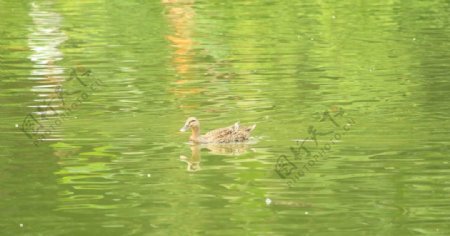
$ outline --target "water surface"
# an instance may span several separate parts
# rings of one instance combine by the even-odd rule
[[[338,235],[446,235],[450,234],[449,127],[450,104],[449,97],[449,4],[445,1],[371,3],[354,1],[336,3],[317,1],[296,2],[270,1],[242,1],[236,2],[195,0],[133,1],[84,1],[80,2],[0,0],[0,136],[0,231],[2,235]],[[189,115],[200,119],[202,132],[236,123],[257,124],[251,144],[238,146],[192,146],[187,143],[189,134],[177,132]],[[282,154],[304,175],[294,180],[292,172],[283,179],[275,170]],[[308,150],[295,158],[294,153],[302,142]],[[313,159],[328,144],[327,151]],[[354,122],[344,130],[350,119]]]

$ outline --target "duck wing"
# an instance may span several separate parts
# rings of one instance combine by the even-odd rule
[[[216,129],[208,132],[204,135],[203,135],[206,139],[214,141],[223,140],[224,140],[233,135],[238,129],[234,125],[228,127]]]
[[[221,143],[240,142],[244,141],[249,139],[250,135],[250,132],[257,126],[255,125],[247,127],[239,125],[239,122],[237,122],[233,125],[228,127],[216,129],[209,132],[204,135],[203,134],[203,139],[207,140],[207,142]]]

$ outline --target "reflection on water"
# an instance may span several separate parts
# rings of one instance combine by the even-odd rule
[[[52,3],[43,1],[43,3],[32,2],[31,9],[29,14],[32,20],[33,24],[30,28],[30,33],[28,36],[28,45],[32,53],[29,58],[33,63],[30,79],[36,82],[31,91],[37,94],[37,98],[33,99],[36,103],[30,107],[37,109],[32,114],[39,123],[41,127],[49,127],[57,115],[63,112],[63,99],[61,95],[64,70],[64,68],[56,64],[63,59],[63,54],[58,47],[67,40],[67,36],[61,31],[61,27],[62,19],[61,15],[52,10]],[[48,139],[58,139],[60,134],[53,135],[55,130],[51,131],[51,136],[49,137],[46,130],[39,129],[31,134],[33,139]]]
[[[172,35],[166,35],[167,38],[175,49],[173,58],[173,62],[176,68],[177,73],[181,75],[188,73],[192,62],[193,54],[192,49],[193,45],[192,32],[194,25],[194,20],[195,12],[193,8],[194,0],[187,1],[185,0],[162,0],[163,4],[165,5],[167,10],[166,15],[168,19],[174,30]]]
[[[255,151],[254,149],[251,149],[251,145],[256,143],[253,141],[247,141],[249,142],[238,143],[234,143],[216,144],[212,143],[206,144],[190,144],[191,155],[188,157],[184,155],[180,155],[180,161],[187,163],[187,171],[194,172],[200,170],[201,154],[201,149],[206,149],[210,154],[230,156],[238,156],[244,154],[250,150]]]
[[[194,145],[190,145],[191,152],[191,156],[189,157],[182,155],[180,155],[180,161],[182,161],[186,163],[187,165],[187,171],[192,172],[193,172],[197,171],[201,169],[200,166],[201,156],[200,149],[200,145],[198,145],[192,144]]]
[[[448,235],[450,172],[448,156],[450,141],[446,127],[450,127],[448,41],[450,34],[447,2],[439,0],[408,2],[332,2],[242,1],[228,2],[192,0],[130,1],[24,1],[4,0],[0,2],[0,105],[0,209],[1,235],[131,235],[286,235],[302,233],[312,235],[368,234],[393,235]],[[289,188],[274,170],[278,156],[291,152],[296,140],[303,139],[316,129],[318,134],[328,134],[308,144],[320,147],[326,145],[337,132],[318,121],[323,111],[330,111],[341,106],[359,124],[328,151],[325,158]],[[70,92],[83,86],[74,79],[69,81],[72,67],[82,74],[88,70],[106,85],[96,91],[37,148],[20,130],[21,121],[30,112],[47,125],[60,114],[70,115],[61,108],[71,102],[59,97],[58,89]],[[178,134],[179,126],[189,116],[201,117],[202,129],[208,130],[238,121],[259,126],[251,133],[259,142],[239,145],[186,145],[186,135]],[[301,159],[297,166],[304,166],[308,160]]]

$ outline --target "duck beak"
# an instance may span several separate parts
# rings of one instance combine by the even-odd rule
[[[178,131],[182,132],[186,132],[188,130],[188,126],[186,125],[184,126]]]

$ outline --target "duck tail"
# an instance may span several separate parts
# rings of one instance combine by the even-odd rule
[[[236,122],[233,126],[233,128],[235,131],[239,130],[240,125],[239,122],[240,121]]]
[[[248,128],[249,133],[250,132],[254,130],[256,128],[256,124],[253,125],[249,127]]]

